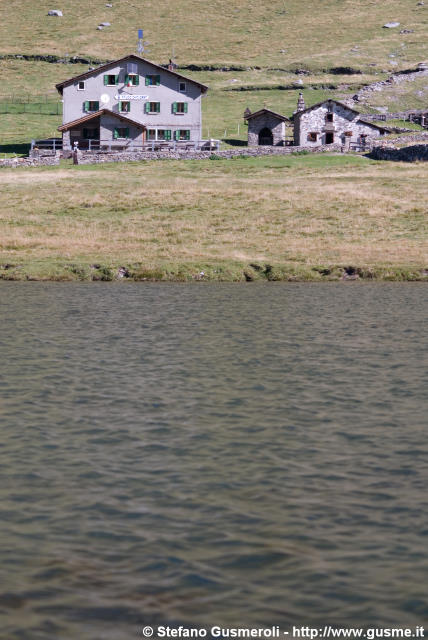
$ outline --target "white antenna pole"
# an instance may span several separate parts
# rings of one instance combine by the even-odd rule
[[[143,35],[143,31],[142,29],[138,29],[138,40],[137,51],[140,55],[144,52]]]

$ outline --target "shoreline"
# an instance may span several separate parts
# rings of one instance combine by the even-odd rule
[[[147,265],[141,263],[125,264],[77,263],[47,263],[41,262],[26,264],[0,264],[0,281],[77,282],[116,282],[121,281],[138,282],[304,282],[376,281],[381,282],[428,282],[428,267],[403,265],[316,265],[250,263],[190,263]]]

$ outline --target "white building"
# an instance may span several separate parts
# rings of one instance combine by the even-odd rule
[[[63,123],[59,128],[63,136],[63,149],[71,149],[76,142],[82,150],[92,145],[109,148],[143,144],[148,141],[160,143],[177,142],[199,142],[202,138],[201,100],[208,87],[177,73],[170,64],[167,69],[136,55],[132,54],[56,84],[56,88],[63,96]]]

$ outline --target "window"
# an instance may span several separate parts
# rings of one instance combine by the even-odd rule
[[[154,140],[162,141],[166,141],[171,140],[171,130],[157,129],[159,130],[153,129],[148,129],[147,138],[148,141],[156,141]]]
[[[181,92],[185,92],[186,90],[186,83],[184,82],[180,82],[179,85],[179,91]]]
[[[188,103],[186,102],[174,102],[172,105],[172,112],[176,114],[183,114],[188,112]]]
[[[87,112],[94,112],[99,110],[99,101],[85,101],[84,106],[84,110]]]
[[[138,70],[137,63],[129,62],[127,64],[127,70],[128,74],[132,74],[136,75],[138,74]]]
[[[93,139],[97,138],[97,133],[98,133],[97,129],[92,129],[84,128],[83,131],[83,138],[86,139]]]
[[[190,130],[176,130],[174,134],[174,139],[178,141],[181,140],[190,140]]]
[[[79,81],[78,84],[78,90],[85,90],[85,81]]]
[[[147,75],[145,78],[145,85],[148,86],[159,86],[160,84],[160,75]]]
[[[114,129],[113,135],[114,139],[123,138],[127,139],[128,137],[129,139],[129,128],[125,128],[119,127]]]
[[[104,76],[104,85],[107,86],[114,86],[118,84],[119,82],[119,75],[109,74],[105,75]]]
[[[326,122],[333,122],[333,113],[330,113],[330,112],[326,114]]]
[[[158,136],[157,140],[171,140],[171,130],[165,130],[159,129],[157,132]]]
[[[146,102],[144,105],[144,111],[146,114],[150,114],[159,113],[160,111],[160,102]]]
[[[139,76],[136,74],[132,74],[130,73],[125,76],[125,84],[128,86],[138,86],[139,84]]]
[[[317,140],[317,132],[311,132],[309,133],[308,134],[308,141],[312,142],[316,142]]]
[[[119,104],[119,111],[125,113],[129,113],[131,109],[131,102],[129,101],[120,101]]]

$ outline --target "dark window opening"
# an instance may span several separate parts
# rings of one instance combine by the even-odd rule
[[[327,113],[326,116],[326,122],[333,122],[333,113]]]

